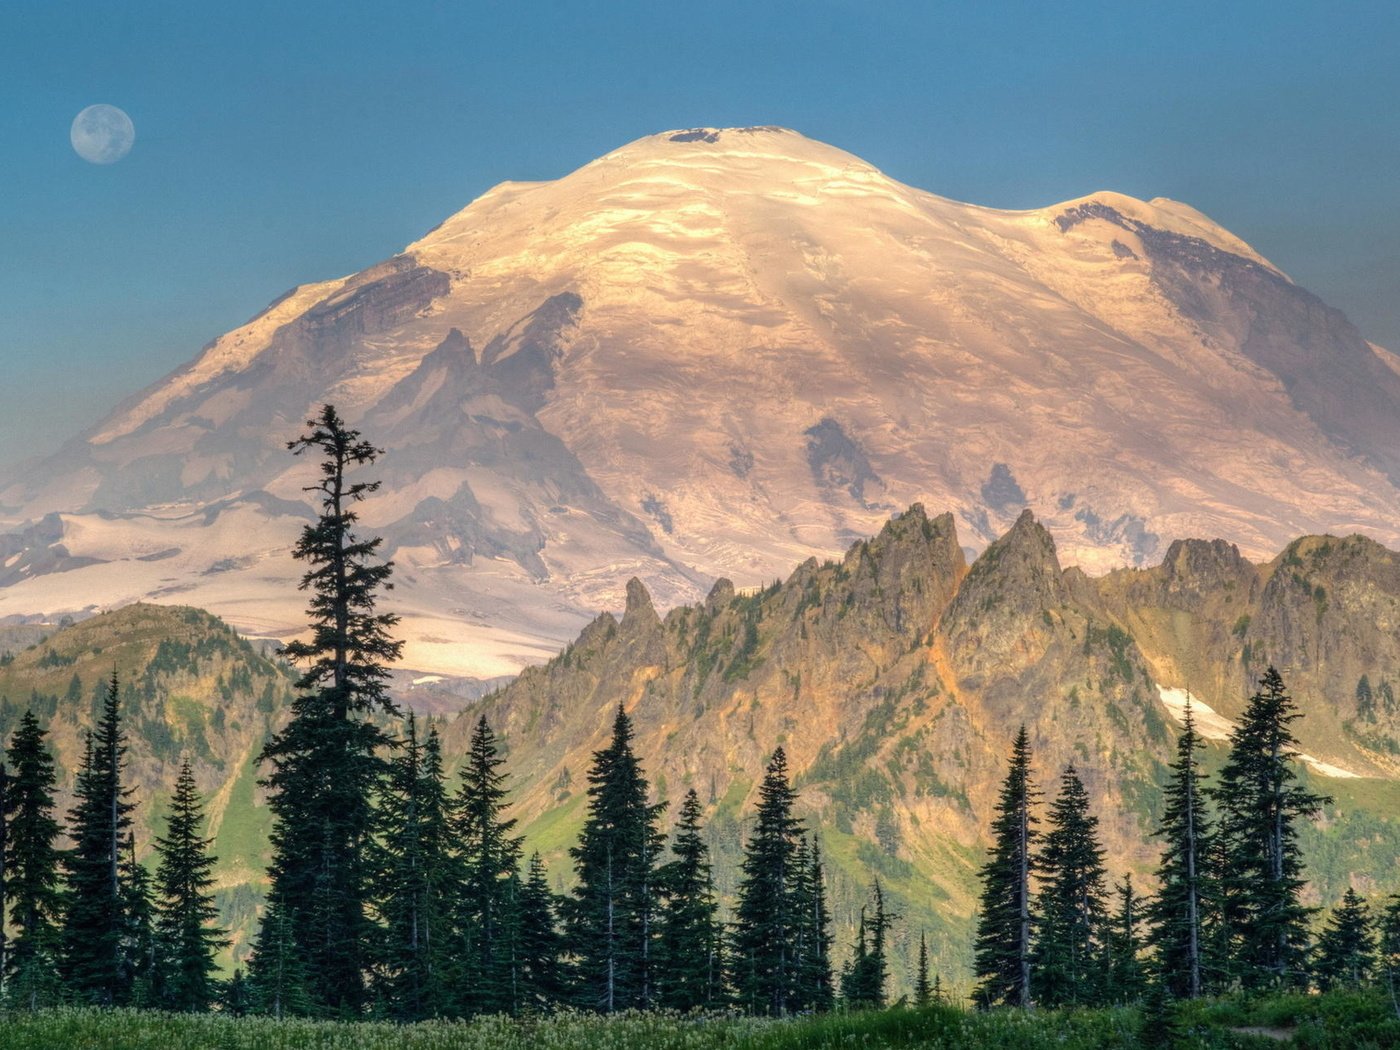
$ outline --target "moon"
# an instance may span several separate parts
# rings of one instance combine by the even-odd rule
[[[106,104],[95,104],[84,109],[74,118],[70,131],[70,139],[74,150],[84,160],[94,164],[107,165],[117,162],[129,153],[135,140],[135,127],[129,116],[122,109]]]

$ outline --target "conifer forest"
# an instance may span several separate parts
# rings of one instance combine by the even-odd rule
[[[358,506],[375,492],[379,449],[327,405],[288,449],[316,465],[317,518],[304,527],[293,553],[304,569],[308,629],[280,652],[299,672],[289,715],[256,756],[272,824],[265,888],[247,961],[229,969],[219,961],[231,934],[219,926],[213,840],[188,755],[160,800],[132,791],[121,677],[113,670],[84,740],[72,807],[61,813],[46,711],[27,710],[8,734],[0,767],[0,1046],[772,1047],[843,1046],[1172,1046],[1400,1046],[1400,895],[1366,895],[1349,886],[1335,908],[1312,906],[1301,834],[1329,802],[1299,771],[1298,708],[1280,671],[1268,666],[1231,733],[1224,763],[1208,770],[1190,700],[1160,792],[1150,847],[1156,867],[1136,879],[1106,853],[1099,825],[1105,813],[1077,765],[1049,771],[1058,786],[1045,794],[1027,728],[1008,729],[1003,779],[980,862],[971,972],[942,972],[930,931],[910,928],[878,878],[868,886],[850,939],[836,937],[822,828],[807,817],[782,742],[773,740],[746,818],[738,867],[721,873],[706,828],[707,803],[694,788],[662,798],[622,697],[588,770],[582,824],[561,872],[530,847],[512,812],[511,741],[475,716],[465,754],[446,754],[438,720],[402,709],[390,690],[390,669],[402,652],[391,602],[394,567],[359,523]],[[142,857],[132,828],[139,809],[159,804],[159,829]],[[908,964],[890,950],[896,932],[917,948]]]

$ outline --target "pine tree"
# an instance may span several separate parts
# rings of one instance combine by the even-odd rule
[[[562,964],[563,944],[557,918],[560,902],[549,886],[547,872],[540,854],[532,853],[526,866],[526,874],[520,885],[516,910],[514,938],[517,963],[517,1012],[539,1013],[559,1005],[567,995]]]
[[[619,705],[609,746],[595,753],[588,777],[588,811],[578,844],[571,851],[578,883],[564,910],[570,950],[574,957],[577,1002],[580,1007],[608,1012],[654,1005],[653,958],[658,898],[655,871],[662,841],[656,825],[664,805],[647,803],[648,785],[632,747],[633,725]]]
[[[236,967],[230,979],[223,984],[219,1000],[220,1009],[231,1017],[243,1017],[249,1012],[250,994],[247,981],[241,968]]]
[[[1211,831],[1205,807],[1204,779],[1199,770],[1197,754],[1204,747],[1196,731],[1193,713],[1188,697],[1182,733],[1177,742],[1177,759],[1170,768],[1162,824],[1155,834],[1166,843],[1157,872],[1159,891],[1146,908],[1148,927],[1146,942],[1152,952],[1156,979],[1166,983],[1173,998],[1198,998],[1202,993],[1206,941],[1202,931],[1206,916],[1207,871],[1211,845]]]
[[[1108,978],[1108,1002],[1127,1004],[1140,1002],[1146,990],[1146,976],[1141,957],[1142,943],[1141,928],[1143,920],[1141,899],[1134,889],[1131,874],[1125,874],[1122,882],[1115,887],[1118,898],[1118,907],[1113,919],[1109,939]]]
[[[843,975],[842,986],[842,997],[849,1009],[883,1009],[886,1004],[885,988],[888,976],[886,945],[888,932],[896,915],[886,912],[883,891],[877,878],[873,888],[873,909],[868,915],[865,906],[861,910],[856,942],[853,946],[852,958]]]
[[[1102,1000],[1104,987],[1103,952],[1106,923],[1104,852],[1098,842],[1098,819],[1089,812],[1089,798],[1073,764],[1062,774],[1060,791],[1050,808],[1049,828],[1037,866],[1044,882],[1039,897],[1040,922],[1032,956],[1037,1002],[1046,1005],[1092,1005]]]
[[[993,844],[989,860],[981,871],[982,887],[975,950],[974,970],[979,982],[974,996],[980,1006],[1011,1005],[1026,1008],[1031,1005],[1031,948],[1035,922],[1031,911],[1030,878],[1034,870],[1034,852],[1038,837],[1032,808],[1040,795],[1031,782],[1031,751],[1025,726],[1021,726],[1014,744],[1008,774],[1002,788],[992,826]]]
[[[214,882],[212,871],[217,859],[207,852],[212,840],[204,837],[205,814],[188,758],[181,765],[172,799],[165,837],[157,838],[155,846],[159,859],[156,875],[156,932],[163,959],[161,1004],[167,1009],[184,1012],[205,1012],[218,994],[216,954],[229,943],[224,931],[213,925],[217,912],[212,889]]]
[[[459,845],[460,884],[456,908],[455,923],[462,990],[465,997],[461,1007],[464,1013],[511,1012],[515,1001],[512,917],[515,878],[521,854],[521,838],[513,834],[516,821],[503,816],[506,806],[506,777],[494,734],[484,716],[477,720],[461,777],[461,790],[453,804],[454,833]]]
[[[1304,882],[1296,823],[1318,813],[1328,800],[1301,787],[1293,762],[1299,747],[1290,727],[1300,716],[1276,669],[1269,667],[1231,736],[1231,753],[1212,794],[1220,811],[1221,856],[1224,862],[1221,878],[1225,920],[1233,949],[1235,969],[1247,987],[1305,984],[1309,910],[1299,902]]]
[[[455,868],[448,823],[448,804],[439,737],[434,727],[424,743],[419,741],[416,719],[410,712],[406,736],[390,765],[377,815],[379,825],[376,900],[383,923],[384,935],[377,980],[382,1008],[395,1021],[415,1021],[451,1013],[450,966],[450,911],[456,889]]]
[[[921,1008],[929,1006],[933,1000],[932,986],[930,980],[929,961],[925,933],[921,931],[916,973],[914,985],[914,995],[915,1005]]]
[[[660,1005],[681,1011],[713,1008],[719,1004],[720,943],[721,937],[717,903],[713,894],[709,851],[703,837],[700,800],[694,789],[689,790],[682,803],[672,849],[674,858],[657,872],[663,899],[657,955]]]
[[[792,887],[796,927],[795,947],[798,979],[792,1010],[822,1013],[832,1009],[835,997],[830,953],[832,944],[831,917],[826,901],[825,880],[819,843],[815,836],[810,841],[804,836],[799,839],[794,861],[795,874]]]
[[[785,753],[781,746],[775,750],[761,783],[754,829],[745,848],[738,889],[730,959],[737,1002],[747,1012],[783,1016],[800,1007],[807,998],[801,994],[802,965],[793,948],[804,918],[798,893],[802,871],[797,854],[804,825],[792,814],[797,795],[790,786]]]
[[[1324,992],[1337,988],[1357,989],[1369,983],[1375,968],[1377,944],[1366,905],[1352,887],[1348,887],[1341,903],[1333,912],[1318,941],[1314,972],[1319,989]]]
[[[1358,718],[1373,724],[1376,722],[1376,710],[1375,697],[1367,675],[1363,674],[1358,681],[1355,693],[1356,710]]]
[[[1400,894],[1389,896],[1386,906],[1377,923],[1378,956],[1377,960],[1379,972],[1397,1017],[1400,1018]]]
[[[374,612],[379,590],[388,588],[393,563],[376,562],[380,538],[361,540],[355,533],[355,504],[377,489],[378,482],[347,482],[347,470],[374,462],[381,452],[347,427],[329,404],[308,425],[311,431],[288,444],[296,454],[311,450],[321,453],[320,482],[306,489],[319,497],[322,510],[316,522],[305,527],[292,554],[309,565],[300,587],[310,592],[311,638],[286,645],[281,654],[308,666],[299,680],[290,723],[267,744],[261,757],[273,767],[265,782],[274,819],[270,881],[278,916],[290,924],[295,952],[305,962],[307,986],[325,1009],[341,1015],[355,1015],[365,1006],[365,976],[376,937],[367,910],[372,872],[368,852],[373,823],[372,804],[385,768],[379,752],[390,743],[371,715],[397,713],[387,693],[388,663],[398,658],[402,643],[389,638],[398,617]]]
[[[122,785],[122,770],[126,749],[119,708],[119,682],[115,669],[107,686],[97,727],[87,738],[83,763],[77,777],[74,806],[68,818],[73,846],[63,857],[65,884],[62,936],[61,974],[68,991],[81,1003],[109,1006],[125,1004],[130,996],[133,966],[128,956],[127,897],[121,880],[122,848],[129,832],[133,808]]]
[[[866,905],[861,905],[855,939],[851,947],[851,954],[842,970],[840,980],[840,997],[846,1009],[851,1010],[863,1009],[868,1006],[866,988],[868,977],[868,947]]]
[[[6,875],[7,843],[8,824],[6,816],[10,775],[4,762],[0,762],[0,1004],[5,1000],[5,978],[9,968],[9,942],[6,918],[6,903],[9,897]]]
[[[7,1003],[32,1010],[56,1002],[59,991],[57,982],[58,926],[62,913],[62,900],[58,884],[60,855],[56,842],[61,829],[54,815],[55,767],[37,719],[27,710],[6,751],[11,768],[0,813],[5,832],[2,852],[5,875],[4,893],[0,898],[0,925],[4,924],[6,910],[15,935],[8,943],[3,974]]]
[[[307,968],[295,942],[294,928],[286,910],[276,898],[269,898],[264,910],[249,963],[247,982],[250,1011],[268,1015],[280,1020],[285,1017],[311,1015],[315,1010],[308,984]]]
[[[127,1003],[135,1008],[154,1008],[162,1002],[165,993],[166,959],[156,932],[156,906],[150,872],[137,858],[134,835],[129,833],[123,848],[120,869],[120,880],[123,897],[122,912],[123,916],[122,955],[126,969],[126,982],[129,988]]]
[[[519,986],[519,1009],[528,1012],[540,1012],[560,1002],[565,992],[560,960],[563,947],[556,920],[558,902],[549,887],[545,867],[538,853],[534,853],[529,860],[527,876],[520,891],[517,938],[520,975]]]

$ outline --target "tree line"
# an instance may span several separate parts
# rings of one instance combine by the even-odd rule
[[[1400,895],[1391,895],[1375,917],[1352,887],[1315,938],[1312,931],[1317,909],[1303,905],[1304,875],[1297,830],[1301,821],[1316,816],[1330,799],[1306,789],[1297,772],[1298,743],[1290,727],[1301,715],[1276,669],[1269,667],[1230,738],[1229,757],[1211,784],[1199,763],[1203,745],[1188,701],[1156,835],[1162,846],[1154,896],[1137,893],[1129,876],[1110,888],[1090,798],[1073,764],[1064,769],[1042,833],[1030,743],[1023,725],[1014,742],[992,825],[993,847],[981,874],[982,888],[975,949],[976,1001],[981,1006],[1096,1006],[1247,991],[1357,988],[1383,979],[1393,991],[1400,972]]]
[[[784,750],[775,749],[761,782],[729,920],[721,919],[699,797],[687,792],[668,836],[633,742],[632,721],[619,706],[608,743],[592,755],[583,828],[570,851],[574,888],[556,894],[539,854],[528,857],[509,811],[503,744],[482,716],[453,783],[436,729],[400,712],[387,690],[397,617],[375,609],[394,567],[377,556],[381,540],[356,534],[356,506],[378,486],[349,476],[381,455],[327,405],[288,449],[317,456],[319,517],[305,527],[292,553],[303,562],[311,630],[281,652],[303,667],[288,720],[260,755],[273,823],[267,893],[247,968],[220,982],[215,960],[229,939],[216,925],[211,857],[202,805],[188,761],[181,766],[153,874],[136,860],[118,680],[114,672],[86,749],[65,834],[55,814],[55,769],[38,719],[28,712],[10,742],[0,780],[0,980],[4,1003],[31,1008],[59,1002],[341,1018],[377,1016],[400,1020],[553,1010],[728,1009],[775,1016],[886,1004],[893,914],[877,881],[842,969],[835,973],[821,844],[799,817]],[[1211,786],[1198,768],[1199,741],[1189,709],[1167,792],[1158,894],[1146,900],[1124,878],[1112,904],[1089,796],[1073,766],[1065,771],[1042,836],[1028,735],[1021,729],[995,813],[978,922],[975,1001],[981,1006],[1126,1002],[1152,994],[1192,996],[1238,987],[1366,982],[1376,971],[1376,938],[1362,902],[1351,893],[1311,951],[1295,827],[1324,802],[1300,786],[1291,764],[1295,708],[1272,670],[1233,737],[1230,760]],[[920,1004],[944,997],[921,936],[913,993]],[[1400,958],[1400,899],[1379,924],[1389,973]]]

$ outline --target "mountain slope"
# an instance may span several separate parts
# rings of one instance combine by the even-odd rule
[[[1339,801],[1306,836],[1314,894],[1330,902],[1352,881],[1377,889],[1398,884],[1392,859],[1400,846],[1400,708],[1392,694],[1400,679],[1400,577],[1395,554],[1359,537],[1299,539],[1273,562],[1254,566],[1227,543],[1176,543],[1162,565],[1095,578],[1060,566],[1052,537],[1028,512],[967,567],[950,514],[931,519],[916,505],[834,563],[806,562],[784,581],[745,595],[721,580],[704,603],[658,616],[642,584],[631,581],[622,618],[600,615],[555,661],[531,668],[480,707],[507,742],[522,824],[557,867],[581,820],[590,754],[603,746],[617,703],[632,713],[638,750],[659,797],[675,800],[693,786],[707,804],[720,877],[730,879],[761,769],[774,746],[783,744],[802,793],[802,810],[830,852],[840,940],[846,939],[872,877],[880,877],[905,922],[900,937],[927,927],[948,973],[965,968],[984,835],[1016,726],[1028,726],[1038,779],[1049,798],[1063,766],[1074,762],[1092,796],[1115,872],[1149,872],[1157,855],[1149,835],[1160,814],[1160,788],[1175,742],[1176,692],[1186,687],[1224,718],[1235,717],[1270,659],[1280,664],[1306,717],[1295,727],[1313,763],[1304,768]],[[447,725],[446,753],[462,752],[476,712]],[[1378,700],[1358,712],[1357,686],[1364,673]]]
[[[1267,556],[1301,532],[1362,531],[1395,544],[1400,468],[1400,376],[1344,319],[1215,222],[1179,202],[1102,193],[1042,209],[1012,213],[953,202],[896,182],[855,156],[780,128],[675,131],[638,140],[550,183],[502,183],[389,261],[345,278],[297,288],[0,491],[11,531],[0,539],[0,615],[73,612],[145,598],[195,602],[256,633],[284,636],[301,622],[288,549],[306,515],[307,467],[283,449],[315,404],[330,399],[387,452],[378,469],[386,483],[364,514],[398,561],[409,667],[488,678],[545,658],[637,575],[663,607],[698,599],[718,575],[753,586],[809,556],[830,557],[914,500],[952,508],[969,549],[980,550],[1032,506],[1067,560],[1093,570],[1154,562],[1178,537],[1231,535],[1251,557]]]
[[[6,744],[26,709],[32,709],[49,734],[59,777],[58,810],[66,819],[87,730],[92,727],[113,670],[119,675],[122,719],[127,735],[126,782],[138,807],[134,815],[138,854],[147,857],[152,836],[164,832],[166,807],[182,759],[188,755],[206,807],[217,866],[215,873],[221,923],[234,930],[237,954],[245,956],[254,908],[261,897],[270,820],[258,784],[257,756],[270,732],[281,723],[291,702],[291,677],[213,616],[195,608],[139,604],[52,630],[27,648],[0,656],[0,742]]]

